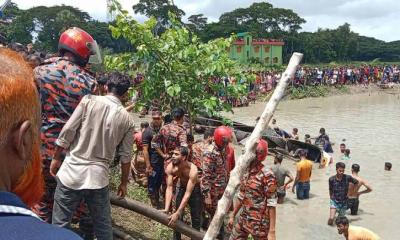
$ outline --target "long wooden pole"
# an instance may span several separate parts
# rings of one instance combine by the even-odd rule
[[[167,215],[143,203],[133,200],[127,198],[123,199],[118,198],[114,193],[110,193],[110,200],[111,204],[133,211],[158,222],[169,227],[168,224],[169,220]],[[204,234],[192,228],[183,222],[178,220],[173,228],[175,230],[195,240],[200,240],[204,238]]]
[[[117,237],[119,238],[117,239],[128,240],[136,240],[133,237],[128,234],[117,228],[113,227],[113,235]]]
[[[297,67],[301,61],[303,54],[299,53],[294,53],[291,58],[288,65],[279,82],[277,87],[267,104],[249,139],[245,145],[245,151],[243,155],[241,155],[235,167],[232,172],[227,186],[224,193],[223,197],[219,200],[217,210],[205,235],[204,240],[211,240],[215,239],[223,223],[224,218],[229,210],[233,197],[242,177],[247,170],[251,160],[255,158],[255,150],[257,142],[261,137],[262,131],[267,128],[269,122],[279,102],[284,95],[285,90],[290,80],[294,76]]]

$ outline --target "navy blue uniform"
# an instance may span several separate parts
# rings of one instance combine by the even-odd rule
[[[79,236],[69,230],[45,223],[31,211],[27,207],[16,195],[8,192],[0,192],[0,224],[1,228],[0,235],[0,240],[18,240],[22,239],[39,240],[51,240],[55,239],[60,240],[82,240]]]

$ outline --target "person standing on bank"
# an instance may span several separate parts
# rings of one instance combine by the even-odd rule
[[[164,212],[167,213],[170,211],[173,194],[174,180],[174,176],[180,180],[177,186],[176,203],[177,210],[169,216],[169,225],[173,227],[178,219],[183,219],[183,216],[186,205],[189,204],[190,208],[192,227],[195,229],[200,230],[200,225],[202,208],[201,193],[198,177],[198,170],[196,166],[188,160],[189,151],[187,147],[179,147],[173,151],[171,162],[166,168],[167,182],[167,187],[165,201],[165,207]],[[175,240],[181,240],[181,234],[175,231],[173,238]]]
[[[345,164],[342,162],[338,162],[336,165],[336,170],[337,174],[329,178],[329,183],[330,205],[330,216],[328,220],[328,225],[333,225],[336,212],[338,212],[339,216],[344,216],[347,209],[348,196],[349,188],[350,183],[357,185],[359,184],[358,180],[349,175],[344,174],[345,168]]]
[[[143,153],[144,158],[146,166],[146,174],[148,178],[148,192],[151,202],[152,206],[156,208],[160,208],[159,196],[160,190],[164,175],[164,159],[161,157],[152,144],[152,140],[154,135],[158,134],[163,122],[162,115],[160,111],[152,111],[152,121],[149,127],[145,129],[142,135]]]
[[[297,171],[295,181],[292,188],[292,192],[295,193],[295,188],[296,186],[296,191],[297,199],[301,200],[308,199],[309,199],[310,186],[310,182],[312,171],[313,164],[311,160],[306,159],[307,153],[303,150],[299,151],[300,160],[297,164]]]
[[[50,166],[50,172],[53,176],[57,176],[57,186],[55,194],[52,223],[62,227],[69,227],[72,216],[82,199],[87,203],[91,217],[93,221],[94,232],[98,240],[107,240],[112,239],[111,210],[109,192],[109,165],[113,162],[115,155],[120,159],[122,172],[121,183],[118,188],[118,195],[123,198],[126,194],[132,153],[134,125],[132,116],[125,110],[121,101],[124,99],[130,86],[130,77],[116,73],[112,73],[107,83],[108,91],[107,96],[99,96],[89,95],[84,97],[62,130],[56,142],[56,151]],[[62,164],[60,155],[64,149],[69,152]]]
[[[212,219],[217,209],[217,204],[220,198],[222,197],[228,182],[228,172],[226,168],[226,146],[231,142],[232,134],[232,130],[228,127],[224,126],[220,126],[215,129],[214,134],[214,141],[210,144],[204,148],[202,159],[202,166],[203,174],[201,180],[201,188],[203,196],[205,210],[207,214],[209,214],[210,219]],[[222,226],[218,235],[219,240],[224,238],[224,226]]]
[[[187,134],[185,129],[183,126],[184,122],[184,118],[185,112],[183,108],[177,107],[172,110],[172,114],[173,120],[172,122],[167,124],[165,120],[165,126],[162,126],[158,134],[153,137],[152,142],[152,146],[154,146],[159,155],[163,157],[164,161],[164,170],[169,164],[174,150],[181,146],[188,147],[187,140]]]
[[[40,203],[34,207],[34,212],[40,216],[46,222],[51,223],[55,189],[57,185],[56,179],[50,175],[50,166],[55,150],[56,146],[55,142],[63,127],[70,117],[81,100],[86,95],[96,93],[96,80],[87,69],[88,61],[95,56],[100,56],[96,42],[91,35],[79,28],[73,27],[62,33],[59,39],[58,50],[60,57],[50,58],[33,70],[40,97],[42,121],[41,128],[41,150],[43,165],[43,172],[45,180],[45,193]],[[80,222],[79,227],[85,238],[92,239],[93,235],[92,223],[87,215],[87,210],[82,203]]]
[[[275,240],[276,206],[276,192],[277,188],[276,179],[272,171],[270,170],[262,163],[265,159],[268,153],[268,143],[264,140],[260,140],[256,149],[256,158],[251,161],[249,168],[249,172],[244,176],[242,180],[237,202],[234,207],[233,213],[230,218],[228,227],[233,230],[229,240],[237,240],[248,239],[249,234],[255,239]],[[242,211],[236,224],[234,226],[234,218],[242,207]]]

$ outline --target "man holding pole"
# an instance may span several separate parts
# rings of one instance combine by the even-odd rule
[[[179,183],[177,187],[176,205],[177,209],[173,214],[169,216],[169,225],[174,225],[178,219],[183,219],[184,210],[187,204],[190,206],[192,227],[200,231],[201,205],[201,192],[198,177],[198,169],[194,164],[188,161],[189,152],[187,147],[179,147],[173,151],[171,163],[166,167],[167,185],[165,203],[165,208],[164,212],[169,212],[171,205],[174,183],[174,177],[179,178]],[[175,231],[173,239],[177,240],[181,240],[181,234]]]
[[[226,167],[226,155],[225,151],[226,147],[231,140],[232,136],[232,130],[225,126],[221,126],[216,128],[214,132],[214,141],[204,149],[203,156],[202,165],[203,175],[201,180],[201,184],[205,206],[205,211],[209,214],[211,219],[213,217],[217,208],[218,200],[222,197],[226,187],[228,180],[228,173]],[[224,233],[224,226],[221,226],[219,234],[219,238],[223,239]]]
[[[239,159],[238,163],[234,169],[222,198],[218,203],[219,207],[214,216],[203,239],[206,240],[210,240],[215,239],[226,215],[234,195],[236,189],[244,172],[245,172],[248,165],[253,159],[252,151],[256,148],[257,141],[260,137],[263,131],[267,126],[280,100],[283,96],[286,88],[289,82],[294,76],[297,67],[301,61],[303,54],[299,53],[294,53],[290,60],[287,68],[283,74],[277,86],[263,112],[253,132],[246,143],[244,154]]]
[[[250,235],[255,239],[275,239],[276,204],[277,204],[276,198],[277,184],[275,177],[271,170],[267,169],[263,164],[268,152],[268,143],[264,140],[260,140],[256,149],[256,158],[250,163],[249,172],[242,180],[237,204],[235,204],[233,213],[229,221],[229,227],[233,228],[234,219],[236,215],[241,208],[243,209],[236,224],[234,226],[230,240],[245,239]]]
[[[116,155],[121,162],[121,183],[118,188],[118,195],[123,198],[126,194],[132,153],[134,124],[132,116],[128,113],[122,105],[130,85],[130,77],[117,73],[112,73],[107,84],[108,92],[107,96],[100,96],[88,95],[83,98],[62,130],[56,141],[56,150],[50,166],[50,174],[55,177],[57,173],[57,186],[55,191],[52,223],[61,227],[69,227],[71,219],[79,203],[83,200],[87,203],[93,223],[94,232],[98,240],[107,240],[112,239],[113,233],[111,219],[111,211],[109,191],[109,167]],[[62,163],[61,154],[64,150],[68,150],[68,154]]]

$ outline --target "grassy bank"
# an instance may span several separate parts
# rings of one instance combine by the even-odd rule
[[[286,91],[287,98],[292,99],[299,99],[317,97],[326,97],[326,96],[342,94],[350,93],[350,91],[349,87],[341,85],[336,87],[324,86],[307,86],[295,87],[291,87]]]
[[[113,225],[117,227],[128,234],[134,237],[135,239],[148,240],[158,239],[163,240],[171,239],[173,231],[165,226],[141,215],[125,209],[118,207],[112,206],[112,213]],[[147,189],[143,188],[132,181],[128,186],[127,198],[133,199],[141,202],[145,203],[150,206],[150,201],[147,195]],[[120,174],[119,167],[116,167],[111,170],[110,187],[111,191],[116,192],[120,181]]]

